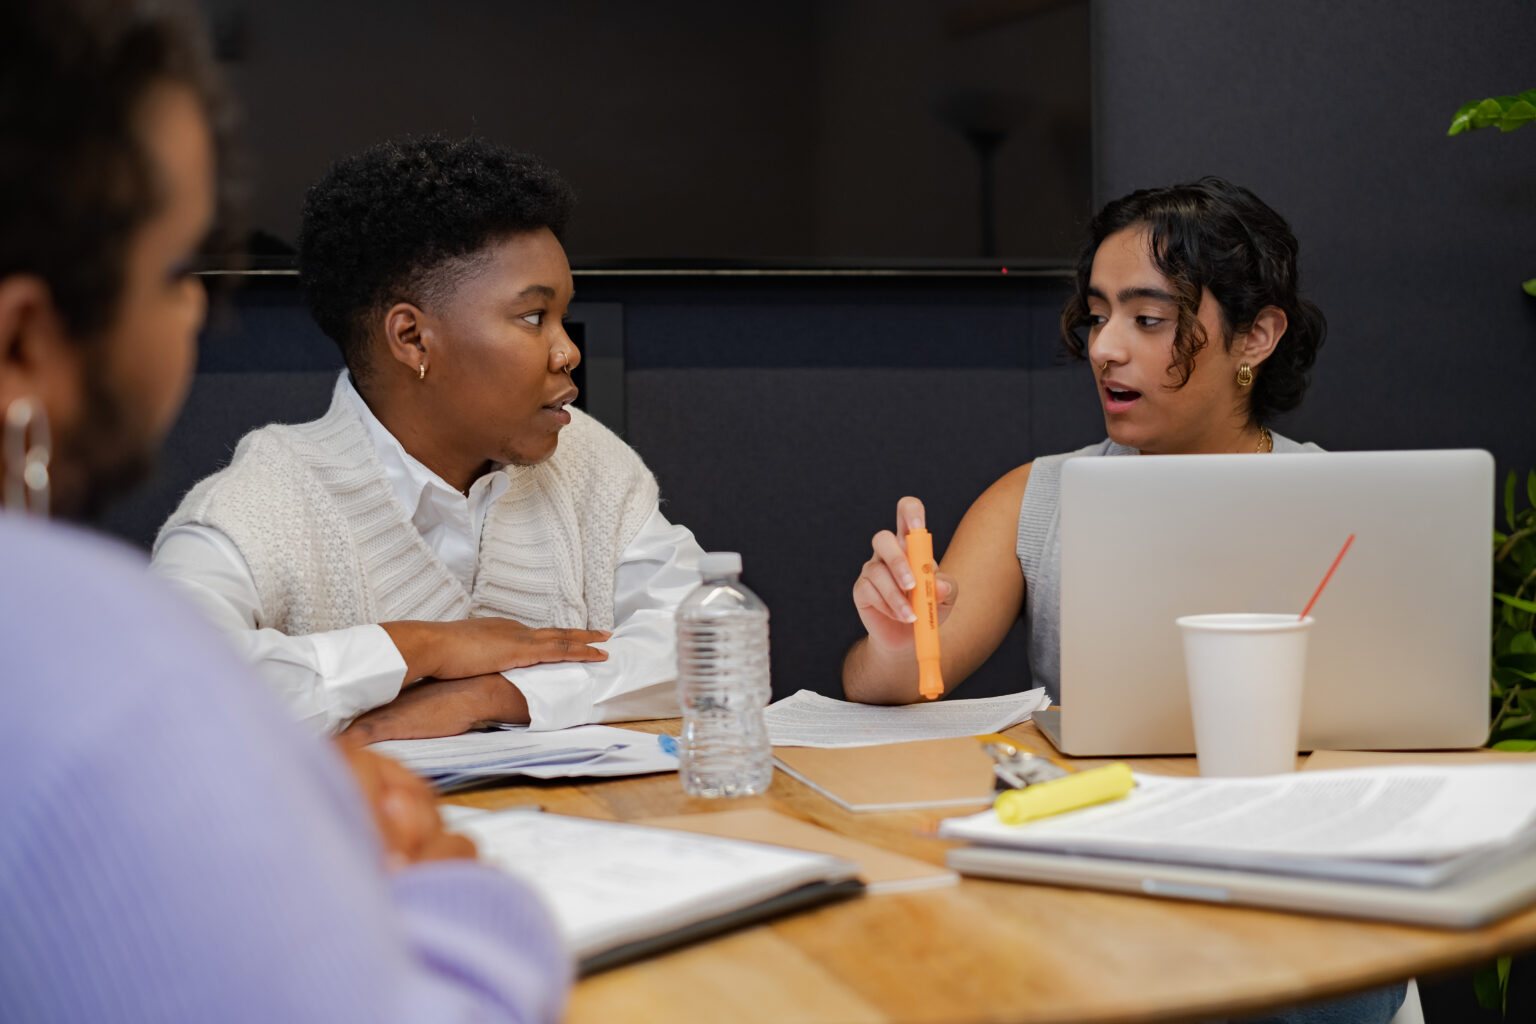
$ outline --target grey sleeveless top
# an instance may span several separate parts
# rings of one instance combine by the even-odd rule
[[[1033,463],[1019,511],[1016,553],[1026,582],[1025,615],[1028,628],[1027,647],[1033,686],[1044,686],[1054,703],[1059,696],[1059,663],[1060,659],[1059,602],[1060,579],[1059,494],[1061,467],[1067,460],[1078,457],[1139,455],[1137,450],[1106,440],[1075,451],[1037,458]],[[1316,444],[1294,442],[1272,431],[1274,453],[1323,452]]]

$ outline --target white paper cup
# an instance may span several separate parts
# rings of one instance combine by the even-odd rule
[[[1300,619],[1294,614],[1233,613],[1183,616],[1175,620],[1182,633],[1199,771],[1201,776],[1252,776],[1294,771],[1297,752],[1308,634],[1313,618]]]

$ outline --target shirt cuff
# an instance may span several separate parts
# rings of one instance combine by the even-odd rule
[[[562,729],[589,723],[592,719],[591,677],[584,667],[570,663],[554,663],[509,670],[503,673],[504,677],[521,691],[528,706],[530,718],[529,729],[538,731]]]
[[[408,666],[382,626],[370,624],[309,635],[314,647],[319,675],[325,680],[330,706],[329,720],[337,730],[361,713],[392,701],[400,692]]]

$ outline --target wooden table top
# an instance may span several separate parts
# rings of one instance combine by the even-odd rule
[[[581,980],[572,993],[567,1020],[576,1024],[628,1021],[834,1022],[1161,1021],[1237,1014],[1314,1000],[1477,963],[1536,944],[1536,907],[1480,930],[1457,932],[1174,901],[1087,890],[966,878],[955,886],[858,898],[780,919]],[[853,814],[777,770],[769,793],[731,802],[686,797],[674,774],[579,782],[526,782],[456,794],[447,800],[490,809],[537,802],[547,811],[618,821],[741,807],[766,807],[894,851],[937,863],[954,843],[932,835],[936,822],[965,808]],[[1193,758],[1141,758],[1132,760],[1137,771],[1193,775]],[[1008,731],[1028,748],[1050,750],[1031,723]],[[675,731],[675,722],[626,723],[644,731]]]

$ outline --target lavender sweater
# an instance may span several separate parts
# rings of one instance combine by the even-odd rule
[[[554,1021],[561,1011],[572,967],[543,908],[529,891],[510,878],[473,862],[443,862],[388,873],[366,810],[345,766],[330,746],[303,733],[192,611],[144,572],[142,561],[124,549],[69,529],[6,518],[0,521],[0,976],[0,1021]]]

